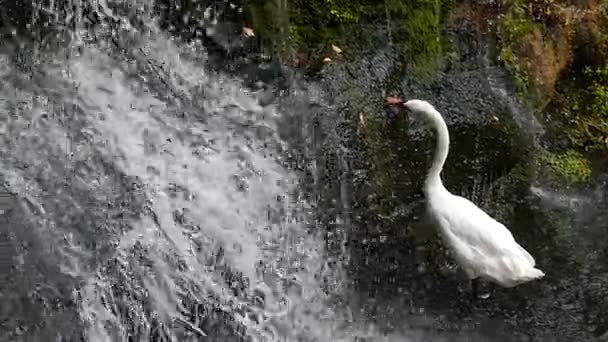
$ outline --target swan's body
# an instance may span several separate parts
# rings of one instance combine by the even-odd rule
[[[543,272],[535,267],[535,260],[527,251],[516,242],[511,233],[505,226],[495,220],[470,201],[462,197],[451,194],[443,185],[440,176],[441,171],[446,160],[449,148],[449,135],[447,126],[440,114],[432,105],[425,101],[419,100],[411,100],[400,104],[405,108],[423,115],[433,126],[437,133],[437,146],[432,165],[427,176],[423,189],[426,198],[428,215],[438,229],[443,241],[451,250],[456,261],[471,280],[480,279],[492,282],[505,287],[512,287],[544,276]]]

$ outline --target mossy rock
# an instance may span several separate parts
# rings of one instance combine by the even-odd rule
[[[560,154],[547,152],[543,157],[543,161],[547,163],[558,176],[570,183],[578,183],[585,182],[591,179],[592,171],[590,163],[582,154],[574,151],[570,151]]]
[[[312,67],[317,71],[320,63],[326,56],[332,59],[352,58],[378,45],[379,41],[370,39],[370,31],[382,31],[386,39],[399,48],[400,74],[414,73],[421,77],[427,77],[436,71],[448,48],[443,24],[451,6],[451,0],[405,2],[398,0],[391,0],[384,2],[365,0],[350,1],[340,0],[323,1],[319,0],[309,1],[296,0],[286,5],[284,0],[263,1],[259,0],[245,0],[243,4],[245,11],[245,21],[254,27],[261,46],[293,65]],[[342,48],[343,52],[339,57],[332,53],[332,43]]]

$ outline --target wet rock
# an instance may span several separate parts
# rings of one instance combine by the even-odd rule
[[[391,319],[376,311],[378,307],[398,309],[393,301],[404,299],[425,310],[425,315],[436,318],[432,328],[464,333],[488,329],[478,327],[479,322],[491,316],[502,331],[491,336],[490,341],[555,340],[589,340],[590,334],[585,325],[571,314],[581,310],[592,316],[608,303],[594,294],[596,309],[590,309],[576,293],[575,283],[588,290],[592,284],[579,278],[585,272],[605,272],[600,264],[576,259],[566,241],[556,239],[556,231],[574,226],[560,223],[573,212],[565,212],[557,216],[542,208],[528,194],[533,175],[535,146],[530,126],[508,96],[510,90],[506,85],[497,92],[496,66],[483,62],[486,44],[473,26],[463,21],[454,33],[454,41],[461,56],[429,84],[406,77],[398,84],[402,98],[419,98],[431,101],[445,117],[451,133],[452,150],[443,173],[446,187],[455,193],[464,195],[509,227],[518,240],[535,256],[539,265],[549,276],[543,280],[512,289],[500,289],[481,305],[471,307],[458,288],[463,285],[456,275],[440,272],[444,260],[449,260],[437,238],[428,238],[426,251],[416,252],[415,238],[407,228],[422,211],[424,200],[419,191],[434,146],[433,135],[425,128],[418,128],[415,121],[390,114],[381,101],[384,95],[375,85],[390,84],[391,52],[379,49],[343,65],[334,64],[322,71],[328,110],[313,110],[312,114],[319,124],[322,148],[313,148],[318,157],[316,161],[325,163],[334,158],[341,145],[356,152],[346,156],[346,163],[316,170],[323,175],[353,174],[363,181],[349,183],[349,198],[331,190],[339,187],[337,176],[326,176],[322,196],[333,198],[328,203],[353,202],[353,224],[349,246],[357,291],[369,300],[365,309],[380,324]],[[356,134],[343,133],[337,129],[340,120],[356,122],[358,113],[364,113],[366,126],[357,128]],[[559,278],[569,280],[558,288],[554,286]],[[575,235],[588,242],[594,238],[582,237],[579,229]],[[335,215],[328,204],[325,215]],[[578,250],[587,252],[596,248],[588,246]],[[591,223],[592,230],[600,228],[599,223]],[[472,319],[471,325],[464,323],[465,318]],[[555,297],[565,299],[557,305]]]

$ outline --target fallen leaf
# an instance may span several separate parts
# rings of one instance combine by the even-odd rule
[[[255,36],[254,30],[250,28],[246,27],[243,27],[242,29],[243,35],[245,35],[247,37],[251,37]]]
[[[341,54],[342,50],[343,49],[341,49],[337,46],[332,44],[332,50],[337,54]]]
[[[359,114],[359,118],[360,124],[361,126],[365,127],[365,120],[363,112],[360,112]]]
[[[329,63],[333,61],[329,58],[329,57],[326,57],[323,59],[323,63]]]

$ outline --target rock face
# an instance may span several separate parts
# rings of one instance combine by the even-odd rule
[[[450,63],[429,82],[421,82],[406,75],[391,87],[402,97],[426,99],[433,103],[445,117],[451,133],[452,149],[443,173],[446,185],[452,192],[465,195],[508,226],[516,237],[535,257],[539,266],[548,275],[545,279],[512,289],[500,289],[489,300],[471,304],[449,256],[435,237],[421,236],[417,227],[424,201],[420,188],[434,145],[433,134],[412,119],[395,116],[382,105],[383,91],[391,86],[395,52],[388,48],[375,51],[350,63],[329,66],[321,73],[328,103],[335,104],[331,109],[321,108],[313,112],[325,130],[321,135],[326,137],[318,162],[326,166],[317,170],[329,177],[317,177],[326,181],[350,175],[349,191],[325,192],[327,209],[336,207],[332,203],[351,203],[353,229],[348,234],[354,296],[359,300],[351,302],[353,312],[361,309],[388,331],[394,331],[406,321],[413,328],[425,327],[434,331],[449,331],[491,341],[553,340],[560,341],[588,341],[604,334],[608,327],[597,312],[608,307],[608,302],[601,296],[608,288],[591,279],[606,279],[606,268],[593,257],[592,237],[606,226],[590,218],[599,213],[605,195],[584,196],[584,214],[569,207],[551,205],[555,197],[574,198],[576,194],[530,192],[531,186],[545,189],[550,186],[539,172],[538,130],[528,123],[537,122],[533,114],[512,106],[509,86],[495,79],[497,66],[487,61],[493,50],[489,38],[471,18],[461,17],[451,28],[450,39],[456,49]],[[346,137],[336,128],[343,120],[351,129]],[[336,141],[352,153],[340,154]],[[346,161],[325,164],[337,155]],[[323,185],[334,190],[341,186],[330,182]],[[572,241],[566,236],[581,235]],[[603,193],[599,185],[589,185]]]
[[[291,114],[282,127],[282,134],[291,144],[294,164],[305,172],[302,182],[307,194],[319,198],[317,214],[327,229],[329,252],[348,261],[350,297],[344,301],[355,316],[361,313],[389,332],[420,328],[489,341],[524,341],[529,340],[590,341],[606,334],[608,325],[601,313],[608,308],[605,263],[601,262],[608,243],[601,233],[605,228],[605,187],[590,182],[582,194],[574,190],[566,192],[548,177],[542,166],[543,116],[517,105],[517,82],[511,84],[497,61],[504,57],[506,42],[516,62],[526,62],[526,82],[539,89],[544,103],[551,102],[566,70],[582,55],[577,48],[585,35],[600,39],[592,24],[597,22],[573,8],[544,7],[543,26],[532,25],[523,35],[508,36],[498,15],[509,9],[493,3],[453,8],[449,16],[447,36],[450,46],[441,66],[428,78],[419,79],[413,69],[401,65],[404,46],[385,38],[395,34],[385,27],[363,25],[344,38],[365,37],[365,42],[340,46],[349,57],[323,66],[315,66],[314,77],[300,83],[308,97],[308,103],[301,98],[284,100],[283,107]],[[420,223],[424,201],[420,188],[434,146],[433,136],[428,129],[411,119],[395,115],[384,107],[382,99],[390,91],[404,98],[428,99],[444,114],[450,130],[452,147],[443,175],[446,185],[452,192],[464,195],[509,227],[520,243],[534,255],[540,268],[548,275],[545,279],[510,289],[499,289],[489,300],[471,303],[449,256],[431,230]],[[248,70],[248,79],[253,81],[266,73],[254,67]],[[551,27],[560,29],[547,36],[546,31]],[[527,24],[515,16],[511,23]],[[546,8],[559,11],[555,15],[546,13]],[[274,75],[286,75],[278,67]],[[277,87],[286,87],[281,77]]]

